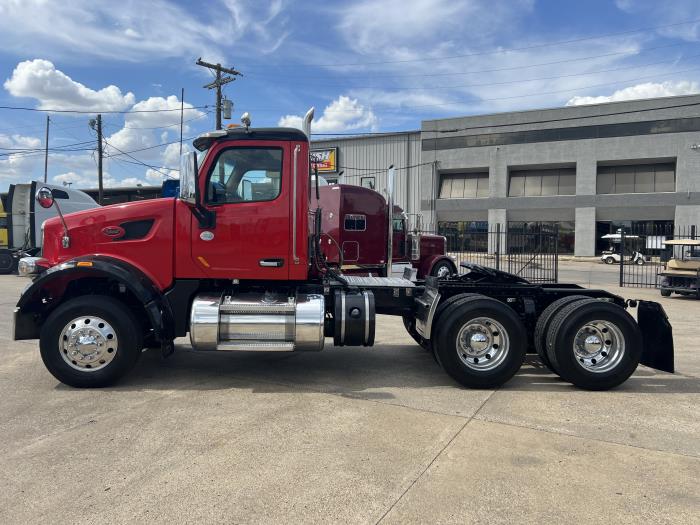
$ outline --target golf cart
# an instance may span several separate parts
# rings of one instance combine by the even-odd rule
[[[674,239],[664,241],[665,246],[673,250],[673,255],[665,264],[664,270],[658,274],[660,292],[662,296],[669,297],[673,293],[688,296],[694,296],[700,298],[700,239]]]
[[[621,253],[621,246],[622,236],[619,232],[614,234],[607,234],[601,237],[601,239],[608,240],[611,246],[608,249],[603,251],[600,258],[603,263],[610,265],[620,263],[623,256]],[[638,265],[644,265],[646,261],[645,257],[640,251],[631,249],[625,245],[624,253],[625,262]],[[635,239],[639,239],[639,236],[633,235],[625,235],[625,241]]]

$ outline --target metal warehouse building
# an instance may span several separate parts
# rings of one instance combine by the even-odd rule
[[[423,121],[420,131],[314,141],[312,148],[335,161],[323,167],[331,181],[342,172],[341,182],[367,186],[382,191],[386,188],[385,168],[392,164],[401,169],[397,171],[396,201],[408,214],[421,214],[425,224],[435,224],[440,231],[473,231],[497,225],[512,228],[552,225],[559,228],[561,251],[589,257],[601,249],[599,237],[618,228],[645,226],[668,227],[700,224],[700,95],[696,95]]]

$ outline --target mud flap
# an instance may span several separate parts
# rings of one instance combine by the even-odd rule
[[[672,373],[674,372],[674,351],[672,329],[667,316],[663,308],[659,303],[651,301],[638,301],[637,319],[642,335],[644,345],[640,363],[651,368]]]

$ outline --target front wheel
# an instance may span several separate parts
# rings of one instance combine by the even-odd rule
[[[436,277],[440,279],[446,278],[450,276],[456,272],[454,266],[447,261],[443,260],[438,262],[433,266],[431,270],[430,275]]]
[[[449,375],[464,386],[471,388],[492,388],[500,386],[511,378],[519,369],[523,362],[526,350],[526,331],[520,319],[513,309],[497,300],[479,295],[474,295],[457,302],[445,311],[438,321],[433,339],[436,355],[440,363]]]
[[[615,261],[614,258],[609,256],[604,259],[605,264],[610,265],[614,264]]]
[[[143,345],[140,325],[132,313],[122,302],[108,296],[92,295],[72,299],[59,306],[48,317],[41,328],[40,339],[40,348],[42,360],[49,371],[55,378],[67,385],[80,388],[103,387],[112,384],[128,372],[139,358]]]

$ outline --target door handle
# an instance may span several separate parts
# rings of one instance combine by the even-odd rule
[[[262,267],[282,267],[284,263],[284,259],[261,259],[258,264]]]

